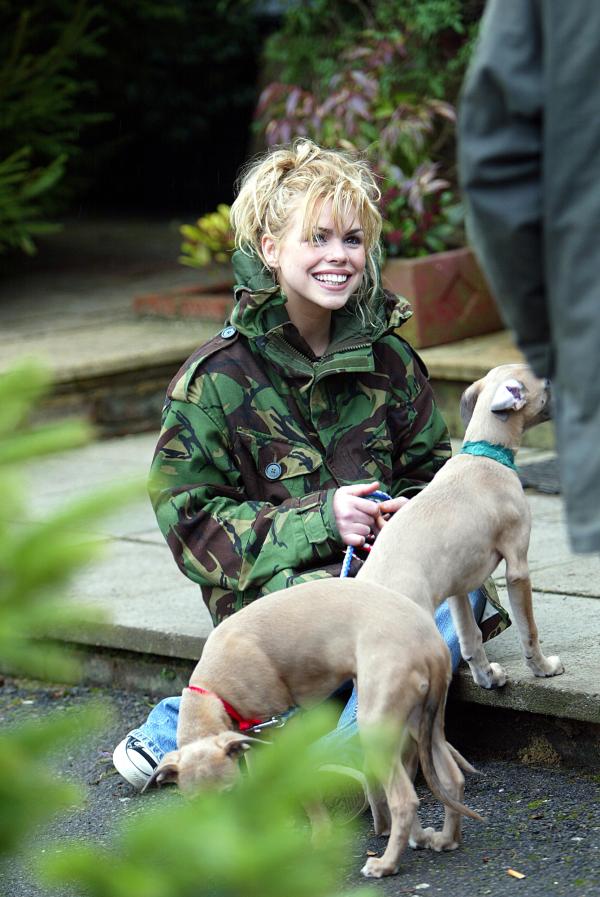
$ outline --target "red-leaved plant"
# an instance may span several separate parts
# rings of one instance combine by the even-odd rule
[[[272,82],[262,90],[256,112],[256,119],[269,145],[287,143],[297,137],[306,136],[323,146],[342,148],[359,153],[368,159],[381,180],[382,188],[381,210],[384,217],[384,243],[388,256],[415,257],[461,245],[464,239],[462,211],[444,154],[452,140],[456,117],[453,105],[437,99],[420,99],[406,86],[410,79],[410,62],[403,37],[399,32],[383,35],[375,30],[361,31],[357,44],[341,53],[339,71],[327,81],[316,83],[310,91],[296,85]]]

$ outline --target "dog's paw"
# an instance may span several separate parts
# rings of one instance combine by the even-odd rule
[[[491,681],[490,688],[496,688],[503,687],[507,681],[507,674],[503,667],[496,663],[490,663],[491,677]]]
[[[507,681],[507,676],[506,672],[502,666],[496,663],[490,663],[488,668],[483,668],[471,666],[472,675],[477,685],[487,689],[498,688],[504,686]]]
[[[459,846],[459,842],[445,835],[441,832],[436,832],[434,831],[431,836],[429,848],[437,852],[451,851],[456,850]]]
[[[387,876],[396,874],[398,870],[398,866],[385,862],[383,857],[370,857],[361,870],[361,874],[365,877],[381,878]]]
[[[412,836],[409,840],[409,846],[413,849],[431,849],[437,852],[448,851],[458,849],[459,843],[431,827],[423,829],[417,836]]]
[[[528,665],[536,677],[551,677],[564,673],[565,669],[559,656],[542,657],[537,660],[532,659],[528,661]]]
[[[435,829],[431,827],[424,828],[426,829],[421,828],[418,832],[411,832],[408,843],[410,848],[414,850],[425,849],[429,849],[431,846],[431,837],[436,834]]]
[[[431,848],[431,836],[435,834],[435,829],[431,827],[423,828],[419,827],[417,831],[412,831],[409,837],[408,845],[412,850],[427,849]]]

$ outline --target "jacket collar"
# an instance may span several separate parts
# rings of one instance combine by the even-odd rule
[[[238,250],[233,255],[232,260],[236,283],[234,289],[235,303],[230,322],[244,335],[252,341],[264,337],[270,339],[289,337],[291,328],[295,329],[289,320],[285,306],[286,298],[278,285],[274,283],[270,273],[255,254],[247,254]],[[409,303],[401,297],[392,294],[378,287],[370,314],[372,319],[365,324],[352,304],[334,313],[332,339],[328,357],[341,350],[346,352],[354,346],[368,346],[385,334],[401,326],[412,314]]]

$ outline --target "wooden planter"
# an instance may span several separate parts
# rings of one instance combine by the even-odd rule
[[[228,317],[233,306],[232,282],[225,282],[206,286],[191,286],[176,288],[161,292],[145,294],[133,298],[133,310],[138,314],[166,318],[189,318],[223,322]]]
[[[417,349],[456,341],[481,335],[503,329],[503,324],[484,277],[471,248],[461,248],[416,259],[389,259],[382,270],[382,279],[384,287],[403,296],[412,304],[413,316],[402,327],[399,332]]]

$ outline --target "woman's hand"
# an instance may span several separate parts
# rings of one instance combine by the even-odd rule
[[[382,524],[378,525],[377,520],[381,513],[381,505],[365,497],[378,490],[379,486],[378,481],[368,484],[359,484],[339,487],[336,491],[333,498],[333,511],[338,529],[344,544],[356,547],[361,547],[369,536],[378,532]],[[383,504],[389,504],[399,499],[393,499]]]
[[[410,500],[409,498],[402,496],[390,499],[389,499],[382,502],[377,505],[378,514],[375,520],[376,533],[378,533],[388,521],[391,516],[407,504]]]

